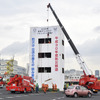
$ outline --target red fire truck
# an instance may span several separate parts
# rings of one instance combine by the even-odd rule
[[[14,77],[10,77],[10,81],[8,83],[6,87],[6,90],[12,92],[10,93],[15,93],[17,91],[21,93],[33,92],[35,89],[35,87],[32,77],[27,76],[15,75]]]
[[[3,77],[0,76],[0,88],[3,88],[5,84],[4,80],[3,82]]]

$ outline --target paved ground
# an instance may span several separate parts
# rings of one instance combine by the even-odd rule
[[[80,100],[100,100],[100,92],[97,94],[92,94],[94,95],[90,98],[84,97],[75,98],[71,97],[66,97],[64,93],[60,92],[55,93],[57,92],[47,92],[45,95],[43,92],[39,93],[29,93],[23,94],[25,93],[22,94],[18,93],[12,94],[8,91],[5,90],[5,88],[1,89],[0,90],[0,100],[77,100],[75,99]]]

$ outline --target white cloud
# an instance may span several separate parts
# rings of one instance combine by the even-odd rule
[[[28,47],[29,43],[27,40],[26,42],[22,43],[18,42],[14,42],[14,43],[1,50],[0,54],[1,53],[3,55],[11,56],[12,55],[17,55],[15,54],[20,55],[21,55],[25,54],[29,52],[29,45]]]
[[[76,45],[76,46],[78,50],[81,55],[81,56],[84,60],[90,70],[92,70],[93,73],[94,71],[94,70],[98,69],[99,71],[100,67],[100,59],[99,61],[100,57],[100,44],[99,46],[100,40],[100,35],[99,37],[95,39],[91,39],[86,41],[82,44],[80,45]],[[67,67],[69,68],[65,67],[65,69],[75,68],[73,69],[77,68],[75,69],[80,69],[80,67],[75,57],[75,55],[70,46],[67,46],[66,48],[65,55],[66,57],[65,61],[65,65],[69,66]]]
[[[14,59],[17,60],[19,65],[25,67],[26,67],[26,64],[29,63],[29,41],[24,41],[26,42],[14,42],[13,44],[9,45],[1,50],[0,53],[1,58],[0,59],[11,59],[14,55]]]
[[[46,7],[49,2],[50,2],[55,11],[72,39],[77,46],[78,44],[79,50],[83,53],[81,54],[89,57],[92,53],[92,56],[96,57],[98,55],[99,58],[99,39],[100,33],[99,35],[100,29],[99,31],[100,21],[100,1],[98,0],[59,0],[59,3],[58,0],[0,0],[0,52],[1,50],[4,55],[4,52],[8,52],[5,50],[8,49],[9,53],[7,54],[11,55],[9,54],[17,53],[18,55],[19,56],[15,58],[18,58],[23,49],[22,50],[18,49],[15,49],[17,47],[14,47],[15,42],[18,41],[16,44],[16,46],[20,48],[20,46],[24,45],[24,48],[26,43],[24,43],[24,42],[29,40],[30,32],[30,27],[39,26],[45,26],[49,24],[46,22],[47,16],[47,9]],[[49,13],[49,19],[50,17],[49,25],[56,25],[58,24],[55,19],[50,10]],[[92,49],[89,52],[89,49],[84,50],[86,47],[87,46]],[[16,51],[11,53],[12,48]],[[19,61],[20,63],[23,62],[20,58]],[[23,51],[24,53],[23,55],[25,55],[26,51]],[[69,45],[65,43],[65,46]],[[20,57],[24,58],[22,56],[22,54]],[[94,60],[94,62],[96,66],[95,60]],[[90,60],[89,62],[92,64],[92,63]],[[97,66],[99,64],[98,62]],[[98,49],[93,49],[96,48]]]

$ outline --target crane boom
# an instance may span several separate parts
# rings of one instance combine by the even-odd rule
[[[91,75],[91,72],[90,71],[81,57],[79,52],[71,39],[66,30],[60,21],[58,17],[50,4],[50,2],[47,6],[47,8],[50,8],[52,12],[58,23],[60,27],[68,41],[70,45],[76,56],[76,58],[79,64],[83,70],[84,74],[89,75]]]

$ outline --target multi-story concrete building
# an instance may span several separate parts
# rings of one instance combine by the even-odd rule
[[[95,77],[100,77],[100,71],[99,70],[95,70]]]
[[[57,84],[57,87],[61,90],[63,90],[64,82],[64,35],[61,30],[59,26],[53,26],[49,27],[32,27],[30,30],[30,68],[29,75],[32,76],[35,81],[38,82],[38,83],[41,88],[42,83],[45,83],[49,85],[49,89],[50,88],[52,87],[52,83],[55,84]]]
[[[13,62],[13,74],[25,75],[26,73],[26,69],[24,67],[18,66],[18,63],[15,59]],[[0,59],[0,72],[2,76],[7,70],[7,62],[10,60],[6,60],[2,59],[1,61]]]
[[[30,66],[28,62],[27,64],[26,73],[29,77],[29,66]]]

